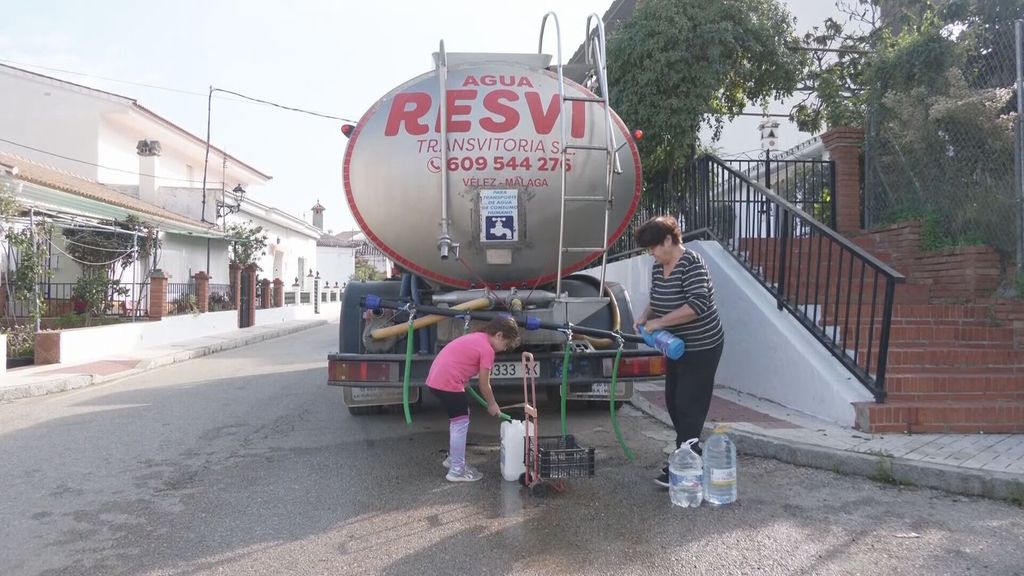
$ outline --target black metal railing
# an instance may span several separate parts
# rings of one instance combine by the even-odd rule
[[[885,398],[885,379],[890,329],[896,286],[904,277],[854,244],[808,213],[714,156],[703,156],[698,161],[696,193],[688,195],[686,210],[692,228],[705,228],[775,297],[779,310],[786,309],[881,401]]]
[[[834,196],[835,186],[834,161],[818,160],[779,160],[768,157],[760,159],[720,159],[719,161],[745,176],[750,180],[761,184],[765,187],[829,227],[834,229],[836,220]]]
[[[90,303],[74,294],[76,283],[43,282],[38,285],[43,317],[56,318],[72,314],[82,314],[96,312],[104,316],[144,317],[148,315],[148,283],[133,283],[115,282],[110,284],[105,299],[97,303],[95,311],[90,309]],[[28,300],[14,299],[7,302],[7,309],[0,311],[5,316],[17,318],[30,318],[34,312],[32,303]]]
[[[123,316],[138,318],[144,318],[149,316],[149,292],[150,286],[149,282],[142,282],[140,283],[120,283],[116,286],[114,291],[118,309],[118,313]]]
[[[193,313],[198,313],[198,307],[196,287],[195,283],[167,283],[167,289],[165,315],[175,315]]]
[[[230,284],[209,284],[208,289],[208,311],[212,312],[230,310],[236,309],[232,288]]]

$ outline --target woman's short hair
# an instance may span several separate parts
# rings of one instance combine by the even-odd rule
[[[636,236],[637,243],[640,247],[647,248],[662,244],[666,237],[671,237],[674,245],[680,245],[682,232],[677,220],[672,215],[664,215],[652,218],[643,224],[637,229]]]
[[[508,316],[495,316],[480,330],[490,335],[501,335],[507,340],[511,342],[517,342],[519,338],[519,328],[514,319]]]

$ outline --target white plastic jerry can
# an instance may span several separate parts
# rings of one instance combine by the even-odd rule
[[[521,474],[525,472],[524,458],[525,454],[525,428],[523,420],[502,421],[500,429],[501,442],[500,447],[500,467],[503,478],[507,481],[517,481]]]

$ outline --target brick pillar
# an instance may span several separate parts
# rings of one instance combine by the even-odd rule
[[[209,275],[204,271],[200,271],[195,274],[194,277],[196,285],[196,292],[197,304],[199,313],[207,313],[209,310]]]
[[[266,278],[260,279],[261,289],[261,300],[258,306],[262,309],[266,309],[271,307],[272,303],[271,285],[271,281]]]
[[[859,233],[862,228],[861,224],[862,218],[860,149],[864,141],[863,128],[836,128],[822,134],[822,141],[835,165],[835,175],[836,189],[833,194],[836,205],[836,231],[842,234]]]
[[[243,269],[241,273],[247,275],[249,279],[248,286],[248,292],[247,296],[249,312],[249,318],[252,319],[252,324],[255,325],[255,312],[257,308],[256,295],[256,275],[257,271],[255,265],[249,265]]]
[[[283,307],[284,297],[284,285],[283,281],[279,278],[275,278],[273,282],[274,289],[273,296],[273,307]]]
[[[238,310],[240,305],[240,279],[241,267],[233,263],[229,265],[229,291],[230,297],[235,309]]]
[[[34,364],[39,365],[57,364],[61,362],[61,331],[56,330],[54,331],[41,331],[35,333],[34,348]]]
[[[148,318],[156,320],[160,320],[166,314],[168,276],[163,273],[161,269],[154,269],[150,275],[149,301]]]

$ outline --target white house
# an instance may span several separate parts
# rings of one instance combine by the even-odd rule
[[[51,275],[43,288],[45,299],[67,300],[71,296],[69,287],[80,277],[80,268],[71,255],[68,244],[61,233],[64,228],[95,227],[111,220],[124,221],[129,215],[158,229],[162,244],[179,246],[194,245],[199,249],[209,242],[217,246],[222,260],[226,245],[223,235],[214,226],[124,194],[94,181],[12,154],[0,152],[0,190],[12,196],[18,204],[28,210],[32,221],[44,221],[54,226],[54,232],[48,239],[48,267]],[[118,280],[130,291],[127,300],[134,301],[145,296],[143,287],[150,269],[163,267],[164,254],[161,248],[148,261],[139,261],[124,269]],[[14,268],[13,255],[0,238],[0,253],[6,260],[0,264],[0,272]],[[28,225],[29,220],[24,216],[5,224],[15,228]],[[124,254],[112,254],[110,259],[114,260]],[[179,282],[188,281],[183,273]]]
[[[227,223],[251,222],[262,227],[267,235],[267,244],[266,253],[257,264],[262,268],[258,276],[268,278],[281,278],[287,289],[298,283],[300,290],[312,289],[312,279],[317,275],[317,241],[321,235],[320,230],[303,220],[272,207],[264,205],[249,198],[240,200],[238,212],[226,216]]]
[[[207,145],[205,141],[144,107],[133,99],[5,65],[0,65],[0,150],[120,192],[123,196],[200,223],[222,224],[222,205],[233,203],[233,190],[246,190],[266,183],[272,177],[214,147],[210,147],[208,165],[205,160]],[[216,283],[227,282],[227,244],[212,226],[209,233],[205,235],[181,234],[168,228],[157,265],[171,276],[171,282],[186,282],[192,274],[205,269]],[[208,167],[204,188],[204,164]]]

